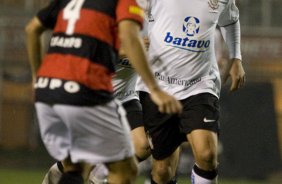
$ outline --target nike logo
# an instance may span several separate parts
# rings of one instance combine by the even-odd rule
[[[203,120],[203,122],[207,123],[210,122],[215,122],[217,120],[211,119],[207,119],[206,116]]]

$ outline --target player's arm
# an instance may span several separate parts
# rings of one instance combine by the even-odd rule
[[[29,60],[31,66],[33,79],[35,79],[36,72],[38,69],[41,63],[42,56],[41,55],[42,50],[41,35],[45,30],[49,29],[53,29],[56,23],[56,19],[60,9],[59,3],[60,5],[61,1],[51,1],[47,6],[43,8],[30,20],[26,26],[26,39],[27,49]]]
[[[156,82],[147,62],[144,45],[141,37],[140,36],[140,25],[134,21],[125,19],[125,20],[120,21],[118,26],[119,36],[123,48],[125,53],[132,65],[140,76],[149,89],[152,100],[158,105],[160,112],[167,113],[179,113],[182,111],[182,107],[179,101],[178,101],[173,97],[169,95],[160,89]]]
[[[41,39],[41,34],[46,30],[44,26],[41,23],[39,19],[35,16],[30,21],[26,26],[25,30],[26,32],[26,40],[28,56],[31,67],[33,80],[35,79],[36,73],[40,65],[42,57],[41,56],[41,46],[42,48]]]
[[[240,88],[244,85],[245,81],[245,72],[242,63],[241,51],[240,42],[241,35],[240,32],[240,28],[239,19],[236,23],[225,27],[220,28],[224,39],[229,51],[229,56],[230,60],[227,65],[227,66],[223,72],[223,81],[225,84],[229,77],[231,78],[231,84],[230,91],[234,91]]]
[[[231,84],[230,91],[235,91],[243,86],[245,82],[245,72],[241,60],[242,62],[241,49],[241,34],[239,16],[239,11],[235,4],[235,0],[230,0],[226,8],[220,16],[219,20],[219,24],[221,32],[225,42],[227,45],[229,53],[230,62],[228,62],[227,66],[223,72],[223,84],[227,81],[230,76],[231,79]]]

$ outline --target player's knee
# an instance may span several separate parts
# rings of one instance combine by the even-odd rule
[[[145,143],[141,145],[135,147],[136,157],[137,157],[139,162],[144,160],[148,158],[151,154],[150,148],[148,144]]]
[[[206,150],[199,153],[197,157],[199,161],[205,165],[207,166],[204,166],[210,168],[208,169],[213,169],[217,167],[217,153],[211,150]]]
[[[155,165],[152,171],[152,174],[153,178],[159,178],[155,181],[161,180],[161,183],[168,183],[173,176],[172,169],[171,167],[163,165],[157,165],[156,167]]]

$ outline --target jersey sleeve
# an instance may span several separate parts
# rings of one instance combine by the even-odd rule
[[[225,8],[221,14],[218,21],[218,25],[221,27],[227,26],[235,23],[239,20],[239,11],[235,3],[235,0],[229,0],[229,1]]]
[[[137,4],[135,0],[119,0],[117,6],[116,12],[116,16],[117,22],[127,19],[132,20],[137,22],[141,25],[143,24],[144,12],[144,10]]]
[[[60,9],[59,4],[59,0],[53,0],[48,6],[40,10],[37,14],[37,16],[41,22],[44,27],[52,29],[55,27],[57,16],[59,12]]]
[[[231,59],[236,58],[242,60],[241,49],[241,36],[240,25],[240,21],[238,21],[234,24],[232,24],[228,26],[220,27],[221,32],[225,42],[227,45],[229,53],[229,58]]]

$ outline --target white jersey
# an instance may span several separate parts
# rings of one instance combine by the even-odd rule
[[[128,59],[126,58],[122,58],[124,59],[120,59],[118,64],[116,66],[116,74],[113,78],[112,81],[114,89],[114,96],[118,99],[123,103],[133,99],[139,99],[137,92],[135,90],[135,86],[137,78],[137,74],[130,64]]]
[[[215,56],[214,45],[214,41],[216,25],[225,26],[236,23],[239,18],[239,12],[235,4],[235,0],[150,0],[148,6],[148,33],[150,44],[148,55],[150,64],[155,77],[160,87],[167,92],[173,95],[179,100],[187,98],[192,95],[207,92],[219,97],[220,89],[220,75]],[[136,86],[138,91],[149,91],[139,77]]]

